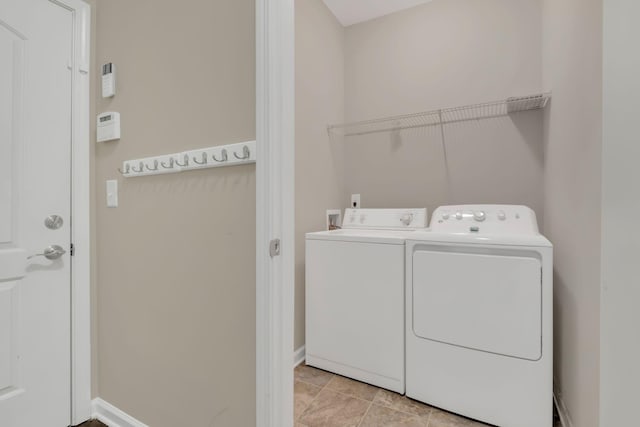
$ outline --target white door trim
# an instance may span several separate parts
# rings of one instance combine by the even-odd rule
[[[294,287],[294,58],[294,0],[256,0],[256,41],[257,117],[256,128],[257,150],[256,182],[257,198],[256,311],[256,427],[293,427],[293,327]],[[280,239],[281,252],[279,256],[271,257],[269,251],[269,241],[276,238]]]
[[[91,246],[90,233],[90,159],[90,37],[91,7],[82,0],[49,0],[52,2],[71,11],[73,15],[73,61],[74,65],[72,83],[72,118],[71,205],[71,240],[74,246],[74,254],[71,265],[71,421],[74,426],[91,418],[91,364],[90,263]]]

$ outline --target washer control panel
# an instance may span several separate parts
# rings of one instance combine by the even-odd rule
[[[434,211],[430,224],[431,231],[447,233],[474,233],[497,234],[539,234],[535,212],[526,206],[512,205],[456,205],[452,206],[441,206]]]
[[[348,229],[368,229],[397,230],[402,229],[411,230],[427,228],[427,212],[426,208],[414,209],[362,209],[346,208],[343,219],[343,228]]]

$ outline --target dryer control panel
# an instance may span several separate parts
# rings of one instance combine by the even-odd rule
[[[412,209],[360,209],[346,208],[343,219],[343,228],[348,229],[370,229],[393,230],[412,230],[427,228],[427,212],[426,208]]]
[[[467,233],[537,235],[539,231],[535,212],[526,206],[514,205],[455,205],[451,206],[441,206],[435,210],[430,223],[431,231],[443,233]]]

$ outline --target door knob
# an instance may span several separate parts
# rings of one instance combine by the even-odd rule
[[[59,258],[67,252],[59,245],[51,245],[45,249],[43,253],[32,255],[26,259],[31,259],[35,257],[42,256],[50,260],[55,260]]]

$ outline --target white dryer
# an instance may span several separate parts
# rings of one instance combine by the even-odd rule
[[[404,305],[405,241],[416,230],[426,227],[426,209],[345,209],[343,229],[306,234],[306,364],[401,393],[405,391],[404,360],[405,311]]]
[[[552,427],[552,244],[539,233],[535,213],[525,206],[487,205],[441,206],[433,214],[429,233],[415,232],[416,238],[407,241],[407,267],[406,290],[407,317],[406,352],[406,396],[456,413],[502,427]]]

